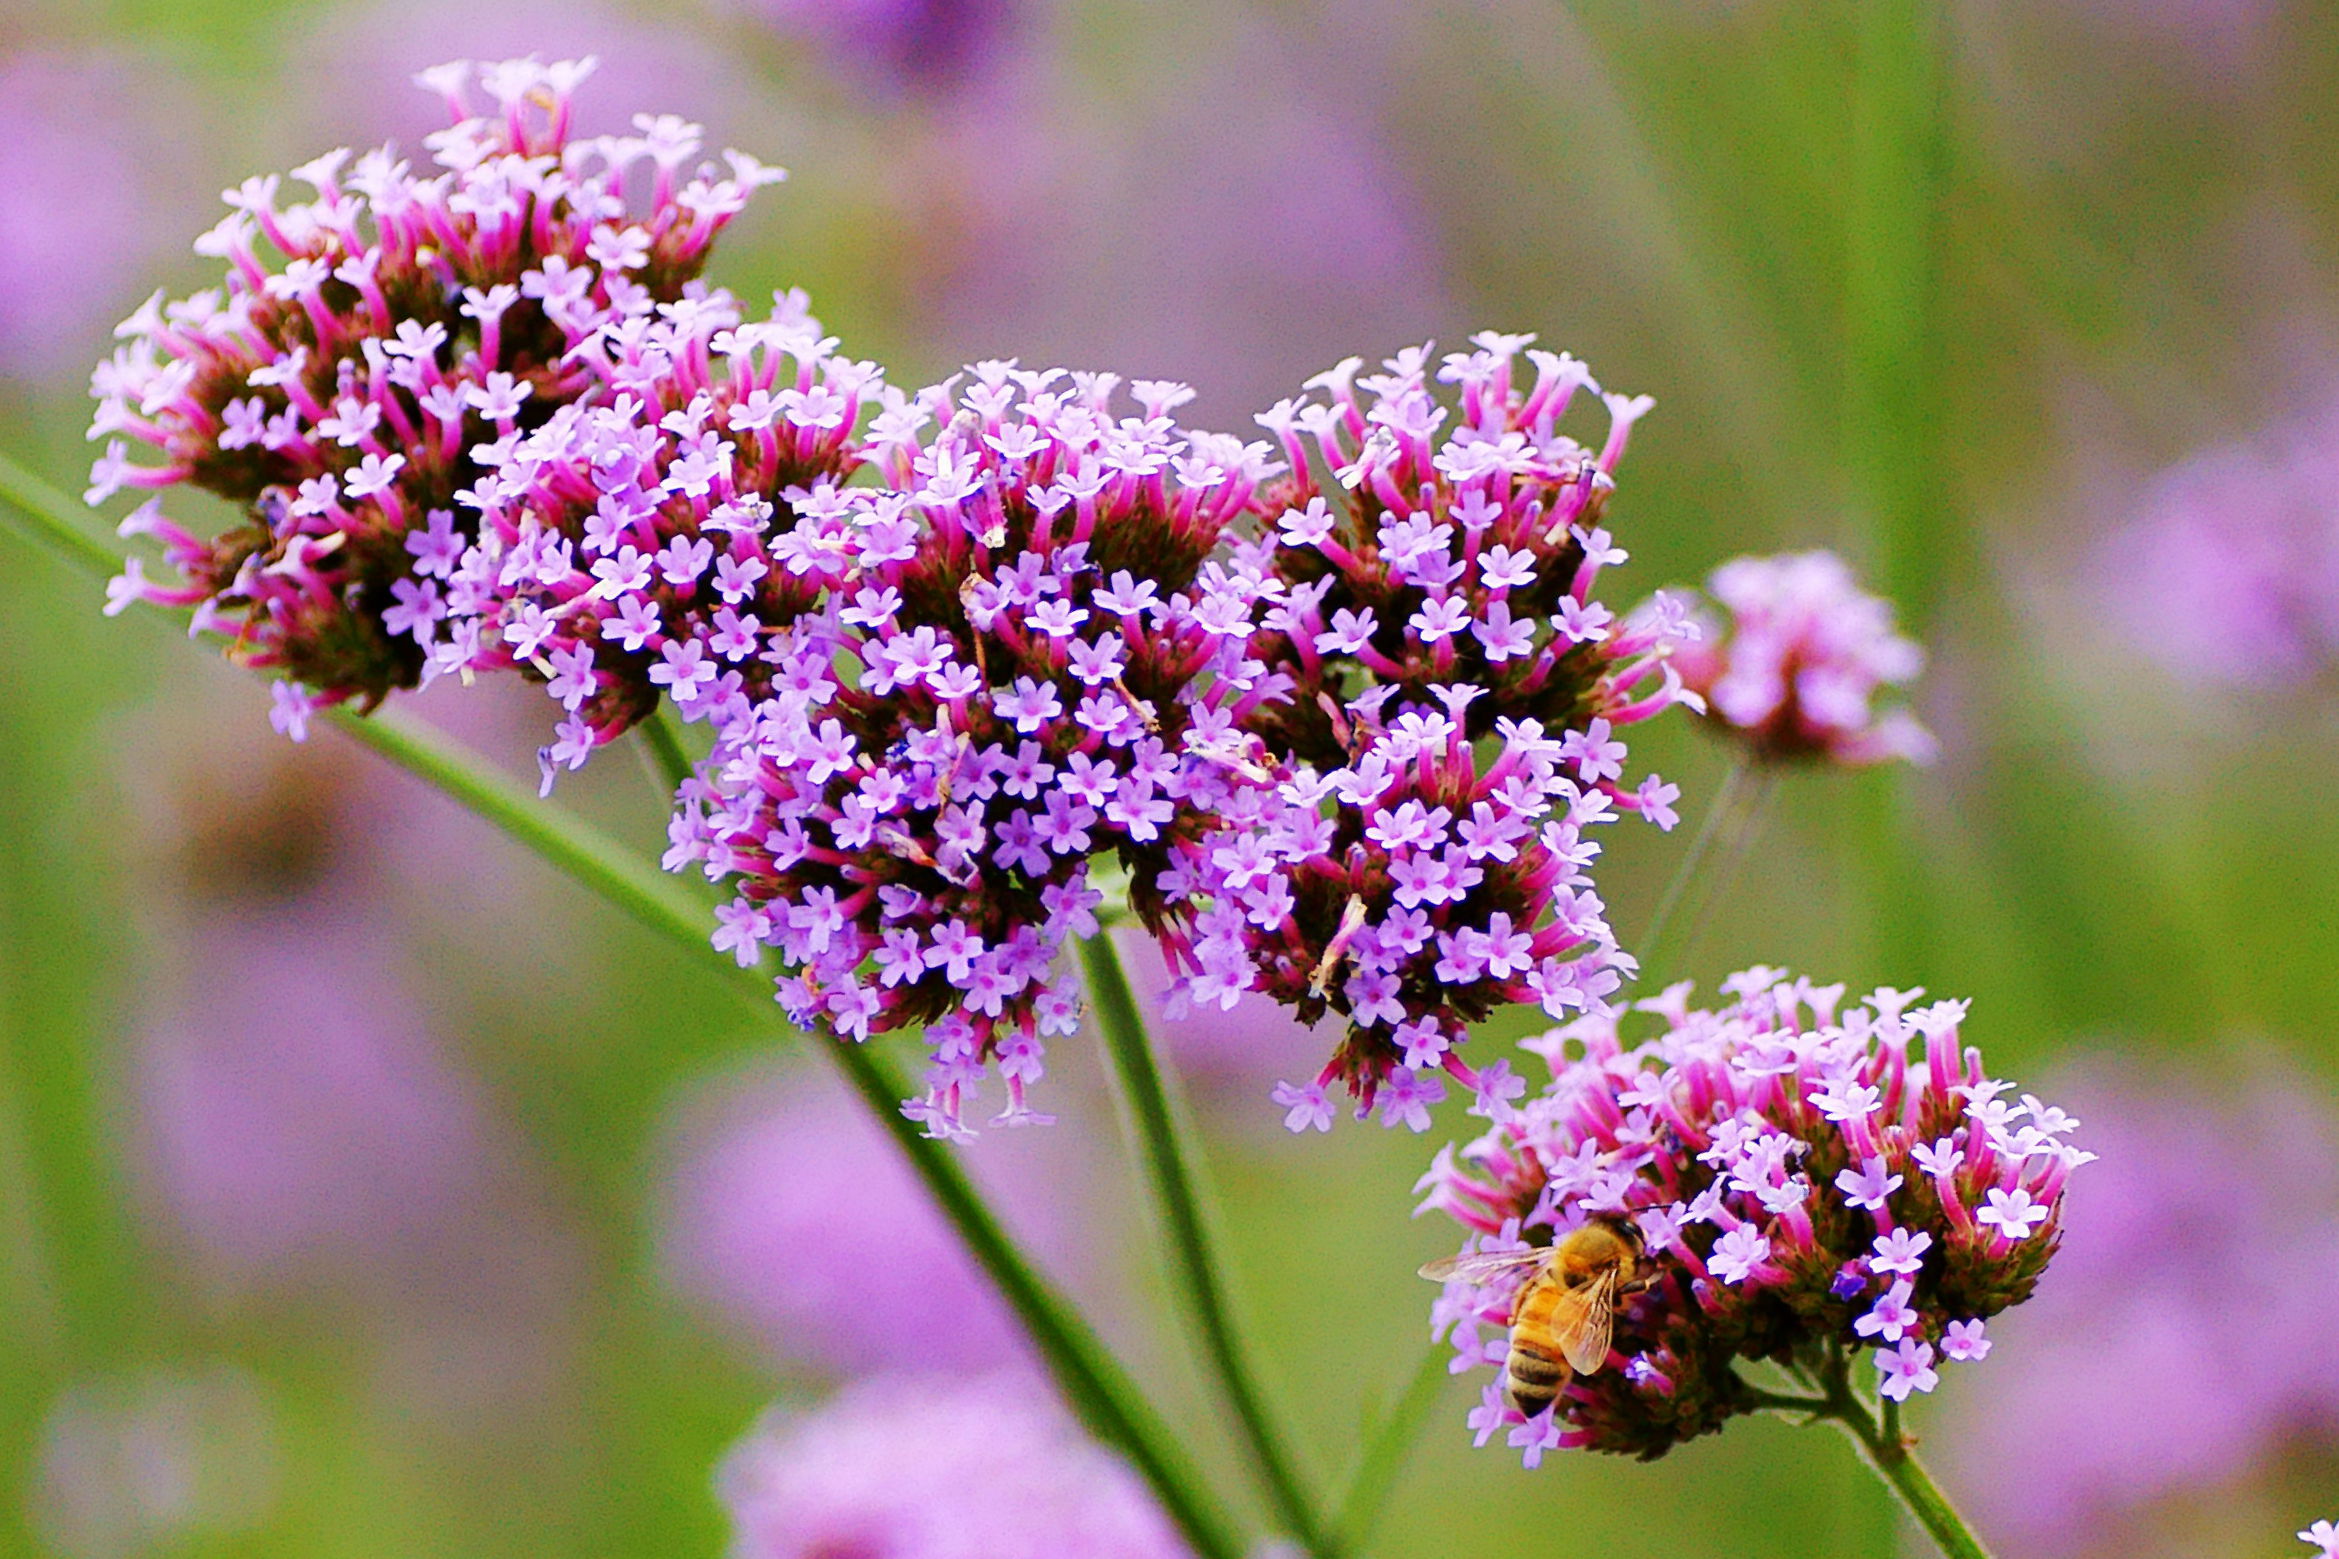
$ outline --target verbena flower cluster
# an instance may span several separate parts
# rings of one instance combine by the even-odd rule
[[[571,95],[592,61],[442,66],[422,79],[445,94],[456,123],[427,139],[438,172],[419,173],[390,146],[355,157],[335,150],[294,171],[315,197],[280,207],[278,177],[253,178],[225,196],[231,212],[195,248],[228,263],[225,285],[167,305],[159,293],[116,331],[126,342],[93,376],[93,437],[109,438],[87,495],[96,504],[122,488],[198,487],[235,505],[241,522],[203,539],[144,505],[122,530],[157,537],[179,582],[151,579],[136,558],[110,591],[109,610],[140,600],[195,609],[195,627],[223,637],[232,658],[282,672],[275,723],[298,736],[313,707],[355,700],[368,707],[454,662],[428,659],[435,628],[479,581],[454,572],[476,528],[459,495],[480,475],[477,447],[506,439],[604,383],[592,365],[606,331],[617,342],[690,299],[713,237],[776,172],[739,153],[692,171],[701,132],[676,118],[638,116],[634,136],[571,138]],[[131,464],[131,440],[160,453],[161,465]],[[645,211],[627,202],[627,182],[648,184]],[[484,89],[493,109],[474,115],[468,94]]]
[[[779,997],[794,1019],[852,1037],[923,1023],[934,1061],[915,1114],[941,1135],[960,1136],[982,1077],[995,1066],[1008,1093],[1002,1124],[1032,1119],[1025,1091],[1043,1072],[1043,1038],[1077,1028],[1077,987],[1054,969],[1066,938],[1097,933],[1090,862],[1110,855],[1129,871],[1140,916],[1160,923],[1173,851],[1228,816],[1245,761],[1236,726],[1270,684],[1248,648],[1258,580],[1213,560],[1228,522],[1244,512],[1269,461],[1266,447],[1177,429],[1169,414],[1191,394],[1185,386],[1139,381],[1140,416],[1115,413],[1116,376],[988,365],[911,397],[890,393],[867,438],[880,485],[824,490],[775,549],[834,571],[824,611],[773,636],[771,692],[721,710],[713,756],[683,795],[667,864],[695,863],[738,886],[717,940],[747,962],[770,945],[787,967]]]
[[[1338,1049],[1313,1080],[1277,1089],[1292,1129],[1329,1128],[1336,1086],[1387,1122],[1424,1130],[1450,1076],[1501,1115],[1521,1080],[1461,1059],[1468,1026],[1513,1003],[1601,1019],[1634,969],[1594,885],[1597,827],[1630,812],[1671,829],[1677,787],[1628,772],[1627,730],[1677,704],[1715,708],[1775,756],[1816,750],[1852,762],[1915,739],[1866,713],[1874,686],[1913,673],[1916,653],[1825,555],[1726,567],[1714,588],[1738,616],[1726,641],[1702,650],[1688,607],[1662,594],[1621,616],[1598,586],[1627,557],[1605,524],[1618,465],[1649,400],[1602,392],[1582,363],[1491,332],[1451,355],[1410,347],[1371,373],[1351,358],[1257,419],[1270,437],[1252,442],[1180,428],[1185,386],[1088,374],[989,363],[912,394],[839,350],[793,293],[761,317],[697,277],[713,235],[774,172],[739,154],[690,176],[697,128],[644,116],[634,137],[572,139],[570,95],[591,64],[518,62],[426,72],[458,118],[429,142],[442,171],[420,178],[388,150],[301,169],[318,198],[280,211],[273,179],[247,183],[203,248],[230,260],[226,290],[142,312],[98,380],[99,429],[152,443],[166,463],[140,469],[111,445],[90,494],[192,482],[239,503],[246,523],[204,542],[144,507],[126,525],[159,535],[185,582],[159,584],[133,563],[111,598],[190,606],[244,661],[283,669],[276,720],[297,735],[311,709],[456,674],[536,678],[565,711],[540,758],[546,783],[661,707],[711,727],[711,753],[679,792],[666,864],[730,885],[713,940],[747,965],[773,950],[788,1015],[848,1040],[921,1025],[933,1059],[911,1111],[939,1135],[962,1138],[989,1076],[1004,1082],[1003,1123],[1030,1122],[1046,1041],[1079,1021],[1063,943],[1097,932],[1102,857],[1174,972],[1173,999],[1211,1011],[1261,999],[1342,1026]],[[1573,403],[1596,395],[1608,419],[1597,449],[1561,429]]]
[[[703,720],[769,693],[786,655],[769,638],[814,607],[843,575],[837,485],[862,462],[856,429],[882,384],[877,365],[839,357],[799,293],[781,294],[768,318],[748,322],[730,295],[693,286],[684,297],[608,322],[577,354],[590,366],[596,389],[523,434],[511,429],[472,453],[483,474],[459,499],[478,512],[476,541],[444,568],[451,594],[445,634],[418,620],[413,633],[441,662],[472,670],[520,669],[541,677],[568,714],[542,758],[548,788],[556,769],[581,767],[594,749],[654,712],[663,694],[686,720]],[[445,564],[452,535],[433,538],[432,563]]]
[[[1227,1007],[1260,990],[1312,1021],[1330,1011],[1347,1020],[1347,1041],[1313,1082],[1279,1089],[1294,1129],[1330,1126],[1329,1085],[1342,1083],[1388,1121],[1423,1125],[1445,1070],[1474,1088],[1480,1079],[1455,1053],[1468,1025],[1508,1002],[1539,1001],[1554,1015],[1598,1007],[1631,971],[1591,887],[1589,827],[1634,811],[1670,829],[1678,790],[1652,775],[1627,790],[1622,729],[1688,700],[1667,659],[1690,625],[1662,596],[1629,628],[1591,594],[1601,571],[1626,559],[1599,522],[1631,427],[1650,402],[1607,395],[1610,431],[1598,455],[1556,428],[1573,395],[1592,380],[1573,358],[1528,349],[1533,337],[1483,334],[1435,370],[1459,395],[1458,415],[1430,393],[1431,348],[1408,349],[1361,379],[1354,358],[1309,382],[1325,399],[1287,400],[1259,419],[1283,444],[1290,470],[1262,495],[1271,531],[1236,552],[1236,567],[1258,578],[1264,606],[1253,651],[1274,680],[1244,728],[1269,782],[1244,789],[1233,826],[1195,840],[1174,882],[1195,910],[1166,940],[1188,998]],[[1522,351],[1535,369],[1531,388],[1513,382]]]
[[[1533,1466],[1547,1449],[1575,1446],[1652,1458],[1757,1406],[1737,1366],[1743,1360],[1817,1369],[1833,1350],[1867,1350],[1882,1394],[1897,1401],[1935,1388],[1941,1366],[1987,1355],[1986,1319],[2028,1297],[2057,1245],[2065,1178],[2091,1155],[2064,1142],[2078,1121],[1985,1075],[1979,1051],[1961,1044],[1965,1002],[1911,1006],[1921,993],[1883,990],[1847,1008],[1843,991],[1759,967],[1726,980],[1727,1007],[1693,1010],[1686,983],[1637,1006],[1664,1024],[1653,1038],[1626,1043],[1616,1014],[1584,1016],[1527,1044],[1552,1065],[1551,1083],[1464,1148],[1442,1150],[1418,1189],[1472,1233],[1468,1248],[1490,1252],[1546,1241],[1596,1216],[1631,1218],[1645,1239],[1648,1287],[1618,1304],[1610,1368],[1575,1378],[1549,1410],[1524,1422],[1492,1381],[1470,1419],[1480,1444],[1502,1432]],[[1459,1368],[1502,1365],[1512,1292],[1453,1279],[1432,1313],[1436,1335],[1451,1338]]]
[[[1703,634],[1675,658],[1681,674],[1705,699],[1710,720],[1761,762],[1817,761],[1858,767],[1896,759],[1928,764],[1937,753],[1933,737],[1904,709],[1877,710],[1878,690],[1913,680],[1925,662],[1921,647],[1895,630],[1891,603],[1862,589],[1846,563],[1828,551],[1734,559],[1713,572],[1709,591],[1727,614],[1726,622],[1702,618]]]

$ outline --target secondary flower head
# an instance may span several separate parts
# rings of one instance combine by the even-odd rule
[[[1330,1126],[1330,1086],[1344,1083],[1365,1114],[1378,1100],[1386,1124],[1425,1129],[1447,1073],[1474,1090],[1489,1082],[1459,1056],[1468,1025],[1513,1002],[1540,1002],[1553,1017],[1599,1008],[1634,967],[1617,945],[1587,871],[1600,847],[1584,831],[1617,815],[1601,781],[1621,752],[1603,721],[1555,740],[1532,721],[1501,721],[1494,755],[1484,760],[1464,734],[1464,713],[1476,690],[1452,686],[1434,713],[1411,709],[1387,724],[1370,698],[1341,714],[1359,756],[1325,774],[1300,765],[1235,793],[1224,830],[1198,835],[1181,847],[1186,863],[1171,881],[1192,896],[1189,912],[1162,932],[1187,1000],[1231,1009],[1250,991],[1262,992],[1311,1023],[1328,1012],[1346,1020],[1344,1041],[1312,1084],[1276,1090],[1295,1130]]]
[[[776,554],[836,560],[827,609],[773,636],[769,695],[729,701],[701,779],[685,787],[668,860],[738,884],[716,941],[750,963],[768,944],[786,964],[778,995],[792,1017],[848,1038],[923,1022],[935,1059],[914,1110],[938,1134],[959,1136],[977,1083],[992,1063],[1007,1080],[1007,1123],[1031,1119],[1024,1091],[1042,1073],[1041,1039],[1077,1026],[1076,982],[1054,968],[1065,939],[1096,932],[1090,859],[1113,854],[1131,874],[1133,903],[1150,924],[1173,912],[1162,882],[1179,844],[1224,822],[1248,762],[1234,730],[1264,673],[1247,655],[1254,582],[1207,560],[1258,484],[1267,448],[1176,429],[1168,414],[1190,394],[1181,386],[1138,382],[1142,416],[1115,415],[1116,377],[990,364],[910,398],[892,390],[868,437],[884,486],[831,490],[771,544]]]
[[[1459,389],[1458,414],[1431,393],[1432,346],[1407,349],[1364,378],[1353,357],[1308,382],[1325,400],[1286,400],[1257,419],[1283,442],[1292,470],[1263,497],[1273,528],[1260,547],[1263,566],[1285,588],[1260,637],[1259,654],[1293,681],[1292,697],[1263,711],[1256,725],[1273,749],[1328,768],[1354,755],[1340,711],[1369,694],[1387,718],[1444,705],[1444,689],[1465,684],[1481,694],[1458,717],[1473,740],[1507,719],[1534,719],[1556,734],[1604,719],[1613,732],[1684,699],[1666,658],[1688,625],[1664,602],[1631,628],[1591,594],[1603,570],[1628,558],[1601,524],[1630,429],[1651,401],[1605,394],[1610,429],[1598,454],[1556,428],[1578,389],[1598,387],[1572,357],[1525,350],[1536,372],[1532,390],[1513,384],[1519,356],[1535,338],[1486,333],[1473,338],[1474,351],[1445,356],[1435,378]]]
[[[882,377],[876,365],[840,357],[799,293],[780,294],[768,319],[746,323],[730,295],[694,284],[672,303],[637,296],[573,354],[589,368],[595,391],[524,432],[506,420],[500,436],[472,451],[483,474],[458,499],[478,513],[476,539],[465,547],[443,514],[423,542],[421,570],[446,580],[447,621],[415,616],[411,635],[431,652],[431,668],[525,669],[542,679],[568,713],[542,760],[547,781],[651,713],[663,691],[693,721],[769,693],[775,669],[766,634],[800,618],[841,575],[844,505],[834,488],[862,459],[856,431]]]
[[[1687,619],[1662,597],[1627,627],[1591,594],[1602,571],[1626,558],[1600,523],[1630,428],[1649,402],[1610,394],[1607,443],[1596,455],[1556,427],[1589,374],[1571,358],[1533,351],[1534,388],[1512,383],[1529,338],[1486,333],[1435,371],[1458,390],[1458,411],[1431,394],[1432,348],[1410,348],[1362,379],[1353,358],[1309,383],[1324,401],[1286,401],[1258,419],[1283,442],[1292,470],[1261,496],[1273,529],[1235,554],[1234,568],[1256,576],[1264,605],[1254,651],[1273,677],[1245,724],[1275,771],[1244,796],[1241,826],[1197,843],[1180,883],[1195,907],[1169,943],[1195,1002],[1231,1006],[1247,990],[1263,991],[1311,1021],[1331,1010],[1349,1020],[1349,1039],[1313,1084],[1278,1090],[1296,1128],[1329,1124],[1328,1085],[1342,1081],[1369,1107],[1379,1096],[1388,1122],[1425,1127],[1444,1070],[1472,1087],[1480,1080],[1455,1054],[1467,1026],[1507,1002],[1540,1001],[1554,1015],[1599,1006],[1629,970],[1590,887],[1588,827],[1632,811],[1670,828],[1678,790],[1652,775],[1626,786],[1623,729],[1692,697],[1666,663]]]
[[[639,116],[632,137],[572,138],[571,95],[592,61],[440,66],[421,79],[445,94],[456,123],[427,139],[438,171],[419,174],[389,146],[354,158],[337,149],[293,172],[315,197],[279,207],[279,178],[252,178],[226,196],[231,213],[195,247],[228,263],[226,285],[165,306],[159,294],[116,331],[127,343],[93,375],[94,437],[110,438],[86,496],[98,504],[122,488],[200,487],[236,505],[242,521],[215,538],[202,539],[144,506],[123,529],[157,536],[180,583],[150,579],[137,559],[109,592],[109,611],[139,599],[195,609],[197,627],[223,636],[234,659],[283,671],[295,690],[279,700],[278,725],[296,733],[309,707],[355,699],[369,706],[423,678],[428,631],[449,610],[441,581],[473,528],[457,496],[479,474],[468,452],[588,392],[600,381],[577,353],[603,331],[685,297],[714,237],[757,186],[780,176],[739,153],[690,174],[700,131],[676,119]],[[132,465],[129,440],[159,451],[161,465]],[[647,188],[646,210],[625,199],[628,182]],[[476,83],[493,102],[474,116],[469,95]]]
[[[1011,1374],[954,1381],[925,1372],[860,1381],[808,1415],[771,1414],[731,1451],[718,1474],[718,1491],[731,1516],[737,1559],[972,1559],[1180,1559],[1189,1552],[1134,1473],[1078,1429],[1033,1381]]]
[[[1876,711],[1872,702],[1881,687],[1909,682],[1923,668],[1923,649],[1894,629],[1891,603],[1861,589],[1848,566],[1832,552],[1737,558],[1714,571],[1710,593],[1727,613],[1727,623],[1708,623],[1700,641],[1683,648],[1674,659],[1690,687],[1705,696],[1709,719],[1765,762],[1817,759],[1848,767],[1899,759],[1928,764],[1937,751],[1933,737],[1904,710]]]
[[[1686,984],[1640,1006],[1663,1019],[1663,1033],[1628,1046],[1613,1016],[1587,1016],[1530,1043],[1554,1068],[1550,1085],[1465,1148],[1443,1150],[1419,1188],[1489,1251],[1542,1242],[1595,1216],[1633,1220],[1646,1242],[1646,1289],[1618,1305],[1611,1368],[1575,1378],[1542,1428],[1521,1425],[1512,1444],[1577,1446],[1651,1457],[1755,1407],[1734,1361],[1761,1358],[1819,1367],[1834,1350],[1870,1348],[1878,1387],[1895,1400],[1934,1389],[1943,1362],[1979,1359],[1988,1349],[1983,1320],[2028,1297],[2056,1247],[2064,1179],[2087,1156],[2061,1140],[2078,1122],[2029,1096],[2012,1104],[1960,1038],[1964,1002],[1908,1008],[1918,994],[1885,990],[1841,1011],[1842,986],[1821,988],[1760,967],[1724,982],[1734,1001],[1717,1011],[1689,1009]],[[1512,1292],[1452,1280],[1432,1315],[1465,1364],[1500,1364]],[[1517,1418],[1493,1383],[1474,1420],[1484,1438]]]

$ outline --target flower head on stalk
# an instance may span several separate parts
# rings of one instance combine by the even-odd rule
[[[1665,1023],[1657,1037],[1626,1045],[1614,1016],[1587,1016],[1528,1043],[1553,1065],[1552,1082],[1468,1147],[1443,1150],[1419,1187],[1488,1251],[1541,1242],[1595,1217],[1633,1220],[1646,1243],[1645,1290],[1619,1304],[1609,1369],[1576,1377],[1555,1405],[1549,1443],[1653,1457],[1757,1405],[1733,1367],[1740,1358],[1815,1369],[1843,1351],[1870,1348],[1879,1390],[1896,1401],[1934,1388],[1944,1363],[1979,1360],[1989,1349],[1984,1320],[2029,1296],[2057,1245],[2063,1186],[2072,1167],[2092,1157],[2062,1141],[2078,1122],[2027,1094],[2014,1104],[1960,1038],[1964,1002],[1910,1008],[1919,993],[1883,990],[1841,1011],[1842,991],[1758,967],[1724,982],[1734,1001],[1719,1010],[1690,1009],[1687,984],[1639,1006]],[[1465,1365],[1499,1364],[1512,1293],[1453,1280],[1432,1313]],[[1476,1418],[1483,1439],[1517,1418],[1493,1384]]]
[[[109,611],[139,600],[195,609],[195,627],[223,636],[234,659],[283,671],[293,691],[278,698],[277,725],[297,734],[310,708],[357,699],[368,707],[425,676],[427,641],[452,608],[450,573],[473,529],[459,495],[480,475],[471,447],[512,436],[600,382],[577,353],[600,334],[686,298],[716,234],[773,171],[740,154],[687,173],[700,145],[697,126],[640,115],[633,137],[572,138],[571,95],[593,62],[528,60],[425,71],[422,83],[445,94],[455,123],[427,139],[439,171],[420,175],[389,146],[353,158],[338,149],[294,171],[315,198],[279,207],[279,178],[252,178],[226,196],[231,211],[195,248],[229,263],[225,285],[166,306],[159,294],[116,330],[126,344],[93,375],[94,437],[109,438],[86,497],[95,505],[123,488],[201,487],[239,507],[242,521],[215,538],[199,538],[146,504],[122,524],[125,533],[157,536],[178,583],[150,579],[136,559],[109,591]],[[623,189],[647,165],[647,211],[635,212]],[[161,465],[132,465],[131,440],[157,450]],[[493,103],[475,116],[468,95],[476,84]]]
[[[526,670],[543,680],[568,714],[541,758],[548,787],[558,767],[579,768],[595,749],[653,712],[663,691],[686,719],[699,720],[769,693],[782,653],[769,651],[770,635],[810,611],[842,573],[844,509],[835,488],[862,460],[857,431],[882,377],[875,364],[839,357],[799,292],[779,295],[768,318],[746,322],[730,295],[693,286],[682,298],[611,320],[576,349],[596,388],[525,433],[514,429],[473,452],[483,474],[460,498],[478,513],[476,540],[445,568],[452,611],[444,629],[416,624],[435,666]]]
[[[1733,560],[1711,575],[1710,592],[1727,614],[1726,622],[1706,621],[1700,641],[1684,648],[1674,658],[1682,676],[1706,700],[1708,720],[1765,762],[1817,760],[1841,766],[1860,766],[1898,759],[1929,764],[1937,751],[1933,737],[1903,708],[1877,712],[1871,703],[1880,688],[1910,682],[1923,667],[1923,649],[1895,630],[1891,603],[1862,589],[1843,560],[1826,550]]]
[[[1115,414],[1116,377],[989,364],[911,397],[889,389],[868,438],[882,486],[829,490],[770,545],[783,561],[810,556],[840,569],[823,610],[772,636],[770,693],[718,710],[716,747],[675,818],[669,867],[695,862],[738,887],[716,939],[748,963],[770,945],[787,965],[778,992],[791,1017],[849,1038],[923,1022],[935,1057],[914,1113],[939,1135],[964,1135],[963,1114],[988,1066],[1006,1078],[1008,1123],[1032,1119],[1025,1090],[1042,1073],[1041,1039],[1077,1026],[1077,981],[1054,970],[1064,940],[1097,930],[1088,862],[1110,853],[1130,871],[1139,916],[1161,923],[1179,846],[1230,817],[1251,765],[1235,729],[1268,678],[1247,652],[1258,580],[1209,561],[1229,520],[1243,511],[1266,468],[1268,447],[1178,430],[1168,414],[1191,394],[1182,386],[1137,381],[1140,417]]]
[[[1631,811],[1671,828],[1678,791],[1653,775],[1627,787],[1624,729],[1692,697],[1667,663],[1687,618],[1662,596],[1628,626],[1591,595],[1601,571],[1626,559],[1600,523],[1630,428],[1649,402],[1610,394],[1607,442],[1597,454],[1556,429],[1572,397],[1592,379],[1574,359],[1533,350],[1534,387],[1512,382],[1528,338],[1482,334],[1435,373],[1460,391],[1457,411],[1430,393],[1431,348],[1410,349],[1361,379],[1354,359],[1310,382],[1324,401],[1286,401],[1258,419],[1282,440],[1293,469],[1262,496],[1273,529],[1235,554],[1267,602],[1253,650],[1274,679],[1244,724],[1277,772],[1241,798],[1245,825],[1195,843],[1179,883],[1194,906],[1169,946],[1193,1001],[1231,1006],[1246,990],[1263,991],[1311,1021],[1330,1010],[1349,1020],[1349,1039],[1313,1084],[1278,1090],[1296,1128],[1329,1123],[1328,1085],[1342,1081],[1369,1107],[1379,1096],[1389,1121],[1425,1126],[1441,1070],[1478,1085],[1454,1051],[1467,1025],[1507,1002],[1540,1001],[1553,1016],[1599,1007],[1632,966],[1618,951],[1587,871],[1598,850],[1583,830]]]

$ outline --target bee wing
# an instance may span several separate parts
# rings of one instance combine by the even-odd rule
[[[1610,1349],[1617,1277],[1613,1269],[1587,1285],[1561,1294],[1554,1315],[1554,1331],[1568,1364],[1577,1374],[1590,1375],[1603,1368]]]
[[[1549,1260],[1551,1253],[1547,1248],[1533,1247],[1521,1250],[1458,1255],[1433,1261],[1418,1269],[1418,1275],[1425,1279],[1442,1282],[1457,1277],[1476,1284],[1489,1285],[1510,1273],[1528,1271],[1540,1267]]]

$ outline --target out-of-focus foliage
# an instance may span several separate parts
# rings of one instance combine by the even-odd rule
[[[72,1557],[711,1554],[727,1540],[714,1469],[772,1398],[811,1404],[844,1378],[820,1350],[776,1340],[734,1271],[676,1258],[697,1237],[750,1262],[786,1221],[673,1225],[707,1191],[708,1101],[796,1042],[442,803],[324,737],[295,754],[267,729],[264,692],[146,622],[101,620],[96,589],[0,538],[0,1337],[0,1550]],[[1733,553],[1834,546],[1859,559],[1842,425],[1853,5],[1760,0],[989,1],[956,5],[285,3],[14,0],[0,8],[0,420],[9,448],[69,486],[83,463],[81,369],[148,290],[207,279],[185,244],[244,175],[435,123],[408,72],[452,55],[600,53],[585,128],[670,109],[795,172],[727,238],[712,275],[746,295],[800,284],[846,341],[913,384],[985,355],[1193,380],[1192,422],[1232,430],[1327,361],[1487,327],[1535,331],[1656,398],[1610,521],[1642,580],[1695,582]],[[2163,559],[2121,568],[2119,544],[2205,546],[2277,519],[2165,472],[2327,461],[2339,342],[2339,160],[2328,155],[2339,11],[2302,0],[1958,0],[1948,5],[1949,176],[1940,217],[1939,493],[1917,710],[1942,747],[1925,775],[1788,775],[1696,922],[1669,931],[1667,961],[1703,983],[1757,959],[1972,996],[1971,1032],[2009,1076],[2032,1078],[2080,1048],[2220,1078],[2278,1075],[2310,1116],[2339,1096],[2338,676],[2327,662],[2253,681],[2172,662],[2234,609]],[[1288,1140],[1264,1095],[1294,1043],[1256,1067],[1181,1040],[1261,1352],[1328,1482],[1428,1346],[1418,1264],[1448,1237],[1405,1216],[1432,1141],[1366,1129]],[[1871,1555],[1895,1541],[1893,1515],[1839,1442],[1764,1421],[1648,1465],[1471,1452],[1456,1387],[1399,1487],[1378,1551],[1502,1555],[1557,1542],[1605,1554]],[[2206,1481],[2057,1532],[2058,1553],[2286,1554],[2339,1454],[2329,1401],[2281,1434],[2189,1459]],[[1082,1198],[1033,1222],[1181,1424],[1204,1422],[1121,1176],[984,1161],[1019,1195],[1078,1178]],[[1889,965],[1860,900],[1876,835],[1841,819],[1897,785],[1922,934]],[[1604,884],[1628,946],[1646,923],[1686,838],[1620,829]],[[561,794],[649,850],[663,834],[658,790],[615,752]],[[524,773],[537,710],[445,688],[424,710]],[[1052,1104],[1080,1154],[1110,1159],[1115,1107],[1077,1041]],[[1729,759],[1667,721],[1635,753],[1681,783],[1692,828]],[[1968,1414],[1920,1411],[1919,1432],[1987,1436]],[[2017,1317],[1990,1368],[2027,1369]],[[2317,493],[2314,470],[2256,490]]]

